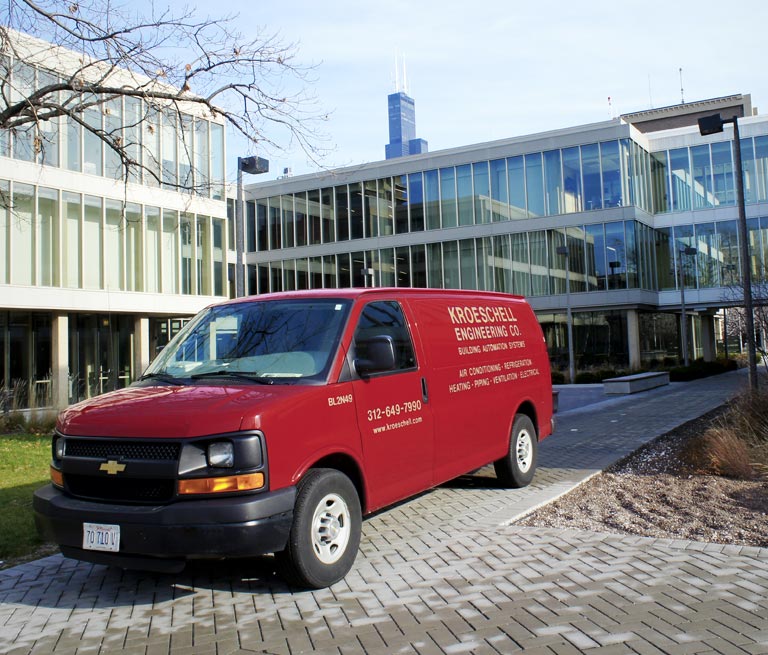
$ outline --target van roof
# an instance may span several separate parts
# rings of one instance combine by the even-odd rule
[[[424,297],[428,298],[443,297],[462,298],[468,300],[481,298],[487,300],[525,300],[524,296],[488,291],[399,287],[374,287],[372,288],[360,288],[320,289],[278,292],[235,298],[221,304],[226,304],[250,301],[262,301],[272,299],[336,298],[353,299],[368,295],[377,295],[383,293],[401,297]]]

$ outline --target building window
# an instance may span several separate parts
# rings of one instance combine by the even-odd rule
[[[14,183],[10,214],[10,245],[11,273],[10,280],[12,284],[30,286],[34,283],[33,276],[35,269],[33,230],[34,214],[34,187],[30,185]]]
[[[60,242],[59,225],[59,194],[57,190],[39,187],[37,202],[37,284],[43,286],[59,286],[60,282],[59,271],[59,246]]]

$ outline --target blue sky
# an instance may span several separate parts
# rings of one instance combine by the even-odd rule
[[[417,136],[427,140],[431,151],[605,120],[621,113],[676,104],[681,100],[680,67],[686,102],[740,92],[752,94],[753,105],[768,112],[767,49],[768,1],[748,0],[730,4],[708,0],[648,0],[642,4],[602,1],[544,0],[523,3],[517,0],[414,0],[379,3],[345,0],[276,2],[219,0],[215,8],[201,4],[198,11],[215,15],[239,13],[241,30],[257,24],[298,45],[298,62],[316,66],[312,91],[318,101],[317,109],[331,115],[321,128],[332,151],[322,163],[328,168],[383,159],[388,136],[386,96],[394,90],[395,54],[405,55],[409,92],[416,102]],[[288,150],[257,153],[271,160],[270,179],[289,166],[295,175],[317,170],[304,153],[285,144]],[[244,146],[230,137],[228,170],[234,175],[234,159]]]

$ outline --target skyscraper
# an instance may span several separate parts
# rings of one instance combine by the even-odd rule
[[[416,137],[415,120],[415,102],[407,93],[407,86],[405,68],[403,63],[403,82],[400,88],[399,75],[396,70],[396,91],[388,96],[389,143],[385,147],[385,158],[389,159],[428,152],[428,141]]]

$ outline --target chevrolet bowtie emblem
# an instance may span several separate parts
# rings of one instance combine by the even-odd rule
[[[100,471],[105,471],[109,475],[114,475],[125,470],[126,465],[118,462],[114,460],[109,460],[106,462],[101,464],[99,468]]]

